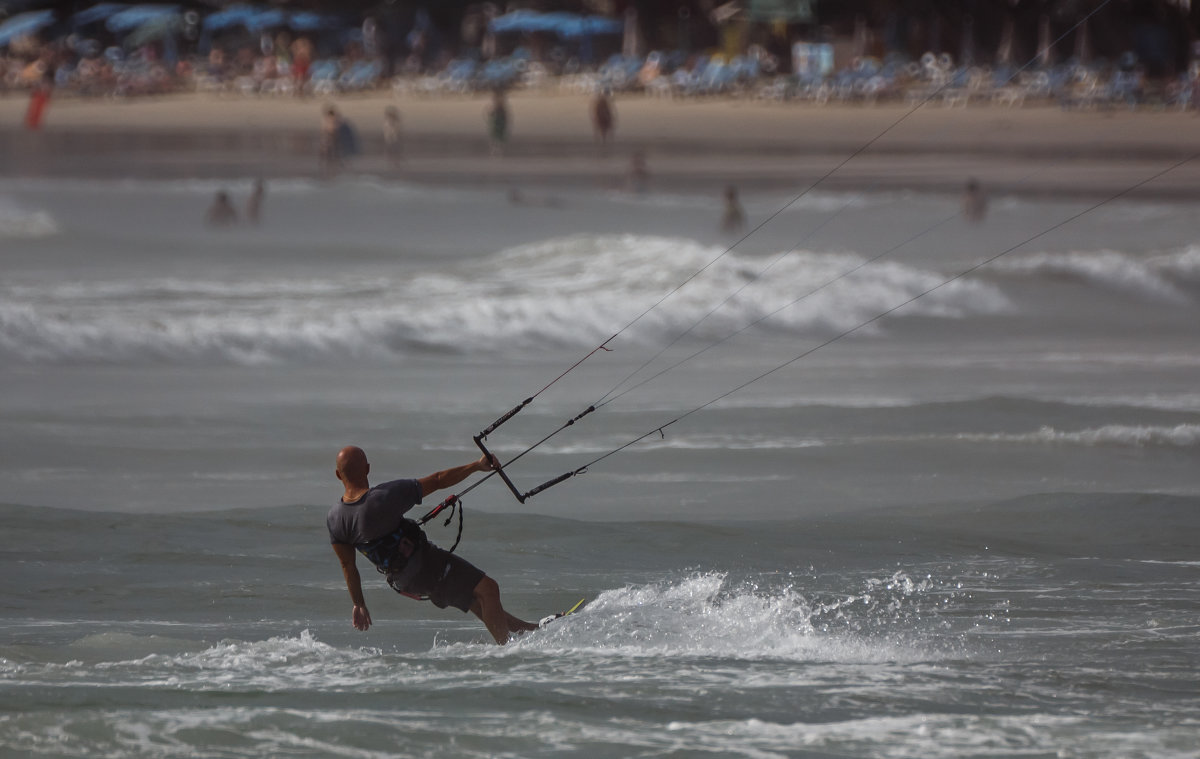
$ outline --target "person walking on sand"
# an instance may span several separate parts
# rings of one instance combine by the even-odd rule
[[[486,114],[490,146],[493,155],[502,155],[508,137],[509,125],[509,114],[505,95],[502,90],[497,89],[493,95],[493,101]]]
[[[313,45],[307,38],[301,37],[292,42],[290,51],[292,58],[290,70],[292,76],[294,93],[296,97],[305,97],[307,93],[313,50]]]
[[[32,131],[40,130],[53,88],[53,75],[47,72],[34,85],[30,91],[30,97],[24,120],[25,128]]]
[[[334,552],[338,558],[353,605],[352,626],[363,632],[373,624],[362,593],[361,580],[355,563],[356,551],[362,553],[387,579],[388,584],[400,594],[427,599],[440,608],[452,607],[478,616],[498,644],[504,645],[512,635],[537,629],[537,625],[510,615],[502,606],[498,583],[475,566],[430,542],[419,525],[403,516],[432,492],[457,485],[473,473],[493,470],[494,462],[486,455],[471,463],[435,473],[419,479],[399,479],[370,487],[368,480],[370,468],[365,452],[357,446],[346,446],[337,454],[335,474],[344,486],[344,494],[329,511],[326,522]]]
[[[339,135],[340,118],[335,106],[329,105],[324,108],[322,114],[319,139],[319,162],[322,173],[327,175],[333,173],[340,166]]]

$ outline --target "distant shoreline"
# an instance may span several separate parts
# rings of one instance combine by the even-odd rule
[[[609,188],[623,186],[633,153],[645,154],[652,189],[706,192],[731,182],[747,190],[819,186],[828,190],[959,192],[968,177],[975,177],[992,193],[1107,198],[1177,164],[1182,164],[1130,194],[1135,198],[1195,198],[1200,192],[1200,138],[1200,124],[1195,113],[1174,111],[1066,111],[1050,107],[943,107],[927,105],[913,113],[905,106],[820,106],[732,100],[671,101],[635,96],[617,99],[616,140],[603,151],[593,142],[586,96],[520,92],[511,96],[512,137],[502,158],[490,155],[483,128],[484,97],[420,98],[379,93],[327,100],[176,95],[125,101],[64,98],[51,101],[43,131],[30,133],[20,127],[26,104],[25,97],[0,97],[0,177],[174,178],[317,177],[317,127],[320,107],[332,101],[359,131],[364,151],[348,165],[348,172],[429,184],[470,184]],[[404,159],[394,168],[383,155],[381,129],[383,108],[397,105],[403,118]]]

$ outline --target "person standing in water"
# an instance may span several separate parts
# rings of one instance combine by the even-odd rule
[[[646,193],[648,189],[650,176],[644,152],[639,150],[634,153],[631,158],[630,167],[628,175],[628,187],[630,191],[636,194],[641,195]]]
[[[724,190],[725,208],[720,231],[727,233],[735,233],[741,231],[745,223],[745,216],[738,199],[738,192],[735,186],[729,184]]]
[[[511,635],[538,629],[537,625],[515,617],[503,609],[498,583],[471,563],[429,542],[419,524],[403,516],[432,492],[455,486],[473,473],[491,471],[495,464],[486,456],[468,464],[435,473],[419,479],[401,479],[370,486],[368,480],[370,468],[365,452],[357,446],[346,446],[337,454],[335,474],[345,488],[342,496],[329,511],[326,522],[334,552],[338,558],[353,605],[352,624],[358,630],[365,631],[373,624],[362,593],[361,580],[355,563],[356,551],[363,554],[387,579],[388,584],[400,594],[427,599],[440,608],[449,606],[477,615],[499,645],[505,644]]]
[[[503,91],[498,89],[494,92],[492,104],[486,113],[489,141],[493,155],[502,155],[508,137],[509,125],[509,114],[506,99]]]
[[[986,197],[978,181],[973,177],[968,179],[962,199],[963,216],[971,223],[979,223],[983,221],[987,210],[987,202]]]
[[[256,225],[260,222],[262,205],[265,197],[265,183],[263,179],[259,178],[255,183],[252,191],[246,203],[246,217],[248,222]]]
[[[392,167],[398,166],[402,158],[401,127],[401,118],[399,110],[394,106],[386,106],[384,113],[383,136],[386,155]]]
[[[237,224],[238,217],[229,195],[226,191],[222,190],[217,192],[205,218],[207,224],[216,227],[227,227]]]

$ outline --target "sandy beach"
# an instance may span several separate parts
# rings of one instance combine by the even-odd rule
[[[1200,188],[1200,131],[1195,113],[1174,111],[1067,111],[1050,106],[949,108],[934,105],[820,106],[725,99],[683,101],[631,96],[617,99],[616,140],[603,151],[593,142],[586,96],[519,92],[511,97],[511,139],[503,156],[490,156],[484,130],[485,97],[424,98],[381,93],[332,100],[360,134],[364,149],[347,170],[431,183],[489,183],[499,185],[623,185],[633,153],[644,152],[654,188],[677,190],[735,183],[747,188],[806,187],[817,181],[827,189],[957,191],[973,175],[992,191],[1018,194],[1108,196],[1136,186],[1135,197],[1190,197]],[[317,175],[317,129],[324,100],[251,98],[190,94],[133,100],[56,99],[51,103],[43,130],[32,134],[20,128],[27,100],[16,96],[0,98],[0,173],[9,176],[275,177]],[[404,137],[404,160],[395,168],[382,156],[382,113],[389,104],[401,109]]]

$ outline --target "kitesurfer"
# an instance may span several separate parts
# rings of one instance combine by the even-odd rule
[[[471,463],[435,473],[419,479],[399,479],[371,487],[368,482],[370,468],[365,452],[357,446],[346,446],[336,457],[336,475],[344,487],[344,494],[328,513],[327,527],[353,603],[352,622],[355,628],[366,631],[372,623],[363,595],[355,557],[356,549],[369,559],[397,592],[417,598],[427,598],[440,608],[451,606],[479,616],[498,644],[504,645],[511,634],[537,629],[537,625],[519,619],[506,612],[501,603],[499,586],[493,579],[467,561],[430,543],[419,525],[403,515],[430,493],[457,485],[473,473],[491,471],[495,465],[487,455]]]

